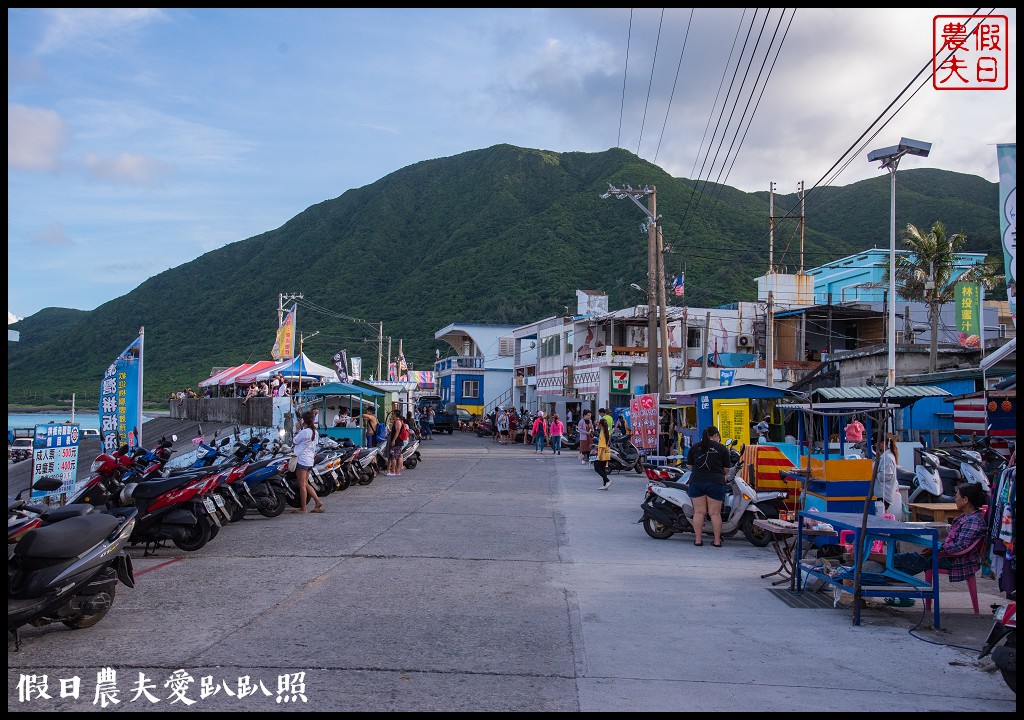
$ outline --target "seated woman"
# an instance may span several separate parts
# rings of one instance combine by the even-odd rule
[[[977,483],[962,483],[957,487],[954,501],[961,514],[952,520],[949,530],[939,548],[938,568],[948,570],[950,582],[963,581],[977,573],[981,569],[983,543],[978,543],[969,553],[964,552],[986,534],[986,527],[984,515],[981,509],[988,499],[981,485]],[[925,548],[920,551],[894,554],[892,563],[894,568],[911,575],[916,575],[932,568],[931,548]],[[886,557],[885,553],[870,553],[862,568],[866,572],[880,572],[885,567]],[[913,601],[905,602],[891,602],[887,599],[887,604],[913,605]]]

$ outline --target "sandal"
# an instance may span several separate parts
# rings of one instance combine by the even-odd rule
[[[700,542],[694,541],[694,546],[703,546],[703,542]]]
[[[297,508],[290,511],[294,514],[304,514],[306,510],[299,508]]]
[[[313,509],[311,512],[316,513],[321,513],[325,512],[324,507],[322,504]]]
[[[720,542],[714,542],[713,540],[712,545],[714,547],[720,548],[724,545]]]

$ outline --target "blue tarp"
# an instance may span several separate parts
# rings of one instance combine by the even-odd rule
[[[333,382],[304,391],[295,395],[296,398],[304,399],[309,398],[331,396],[340,396],[355,395],[369,397],[383,397],[384,393],[353,385],[347,383],[337,382]]]

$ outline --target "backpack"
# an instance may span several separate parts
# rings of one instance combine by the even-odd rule
[[[399,441],[406,442],[409,438],[409,434],[408,425],[403,422],[401,431],[399,437]]]
[[[383,422],[378,422],[375,431],[374,436],[374,440],[379,443],[385,441],[387,438],[387,429]]]

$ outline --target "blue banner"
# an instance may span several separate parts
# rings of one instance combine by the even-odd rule
[[[99,410],[101,442],[104,452],[112,452],[126,442],[131,450],[141,445],[140,431],[142,424],[142,361],[143,337],[141,333],[139,337],[128,346],[107,369],[101,382]]]
[[[736,371],[732,370],[720,369],[720,386],[729,386],[733,385],[735,377]]]

